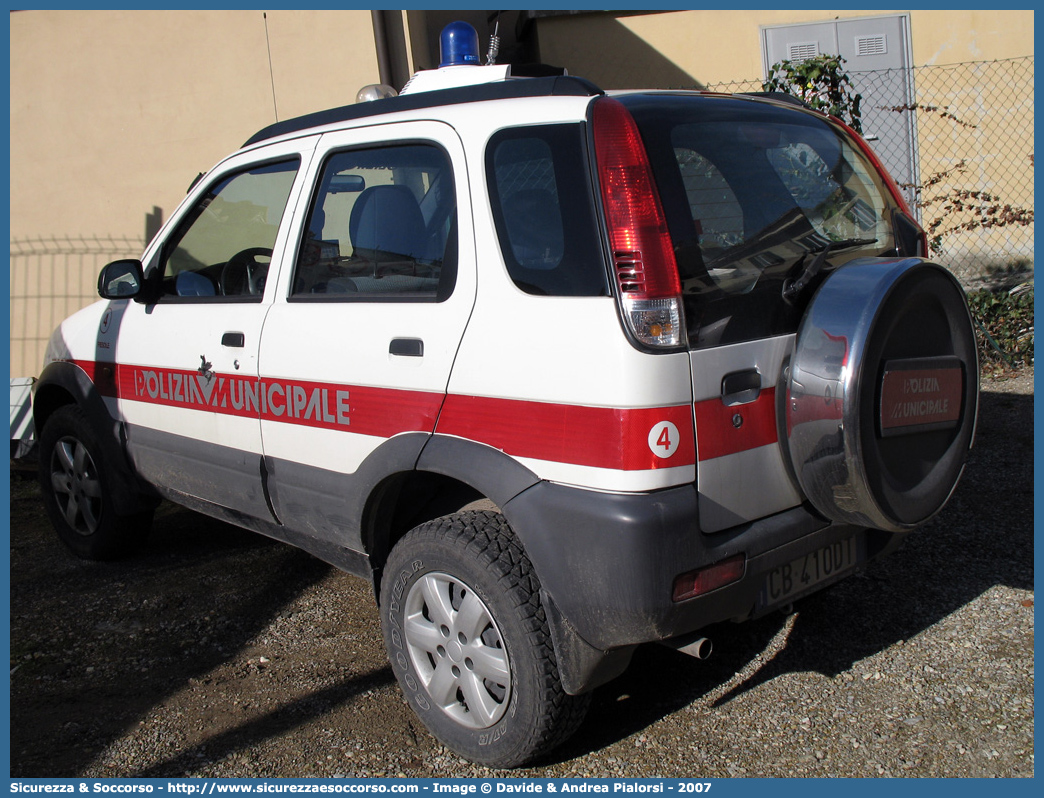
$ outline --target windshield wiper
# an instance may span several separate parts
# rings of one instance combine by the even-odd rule
[[[816,253],[816,257],[804,268],[796,280],[785,279],[782,291],[783,299],[789,303],[793,302],[804,290],[825,264],[830,253],[855,247],[866,246],[877,242],[876,238],[853,238],[828,242],[820,248],[810,251]]]

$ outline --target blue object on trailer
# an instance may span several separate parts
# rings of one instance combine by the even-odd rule
[[[10,422],[11,444],[11,457],[15,459],[27,456],[31,451],[34,441],[34,431],[31,402],[31,389],[35,380],[31,378],[10,378],[11,394]]]

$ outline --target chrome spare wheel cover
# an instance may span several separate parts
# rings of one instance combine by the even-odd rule
[[[50,480],[58,507],[69,527],[81,536],[89,536],[97,530],[102,508],[102,488],[97,469],[86,447],[77,438],[66,436],[57,442],[52,453],[50,465]]]
[[[829,276],[813,298],[799,329],[787,383],[786,414],[787,453],[797,481],[812,505],[833,521],[905,532],[941,510],[959,479],[973,438],[978,401],[978,366],[973,327],[964,294],[954,277],[941,267],[918,258],[872,259],[856,259]]]
[[[498,722],[507,709],[511,693],[510,664],[500,631],[488,608],[475,592],[458,578],[438,572],[424,574],[410,589],[405,602],[404,634],[408,652],[419,677],[432,700],[453,720],[471,729],[484,729]]]

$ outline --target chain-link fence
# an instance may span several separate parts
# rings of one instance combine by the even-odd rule
[[[31,376],[38,375],[47,341],[53,330],[63,318],[98,299],[97,280],[101,267],[109,261],[125,257],[139,257],[143,248],[143,240],[127,237],[55,237],[12,240],[10,252],[10,339],[11,375]]]
[[[1011,60],[922,67],[849,74],[862,96],[863,133],[914,205],[928,234],[934,257],[948,265],[965,284],[972,286],[993,280],[1032,279],[1033,254],[1034,116],[1033,112],[1034,58],[1026,57]],[[732,92],[759,91],[760,79],[706,86],[709,90]]]
[[[863,96],[864,134],[916,204],[938,260],[947,264],[970,287],[992,279],[1011,282],[1032,280],[1033,248],[1033,90],[1034,86],[1033,57],[1008,60],[853,74]],[[101,266],[110,260],[140,255],[144,242],[126,237],[58,238],[11,241],[11,375],[36,375],[50,333],[62,318],[96,299],[96,279]],[[762,81],[750,80],[706,87],[716,91],[760,91]]]

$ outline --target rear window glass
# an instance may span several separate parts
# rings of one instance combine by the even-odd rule
[[[565,296],[608,296],[607,277],[589,192],[590,181],[586,172],[582,128],[577,125],[545,125],[506,129],[493,136],[487,148],[486,161],[488,185],[497,233],[508,272],[517,287],[529,294]]]
[[[854,145],[824,120],[799,111],[741,99],[640,95],[620,98],[635,117],[648,152],[665,209],[682,279],[690,341],[699,348],[795,331],[801,311],[781,299],[784,279],[795,278],[823,247],[831,247],[826,268],[838,266],[852,258],[895,253],[892,225],[895,204],[874,168]]]

